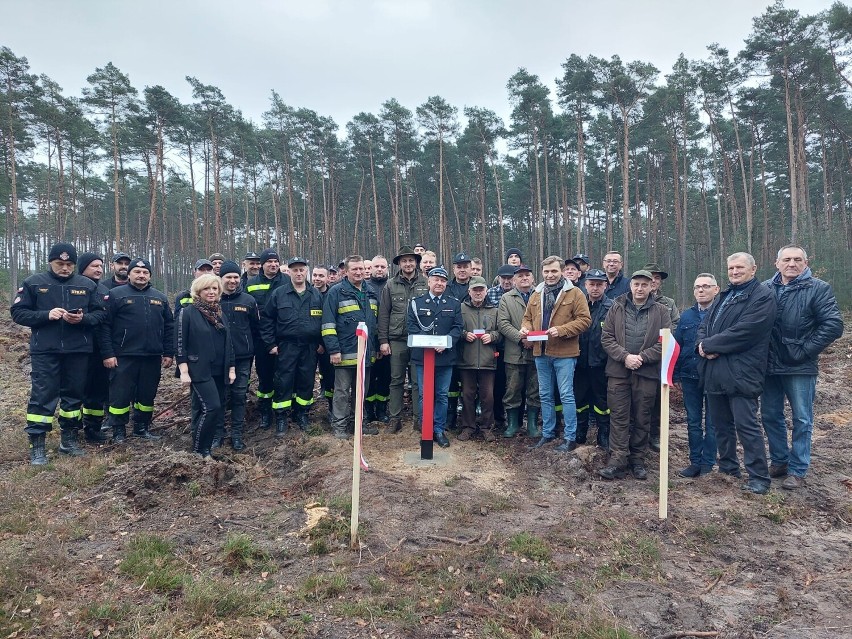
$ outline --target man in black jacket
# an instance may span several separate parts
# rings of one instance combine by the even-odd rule
[[[270,429],[272,418],[272,400],[274,392],[274,379],[277,362],[276,356],[270,354],[264,347],[262,340],[258,340],[255,344],[255,367],[258,379],[258,387],[256,392],[261,420],[260,429]],[[261,270],[258,275],[248,280],[245,291],[254,297],[261,312],[269,298],[278,287],[290,281],[289,276],[281,273],[279,256],[274,249],[269,248],[261,252],[260,256]]]
[[[609,434],[610,412],[607,402],[607,380],[605,372],[607,356],[601,343],[601,332],[604,321],[613,301],[605,296],[607,277],[603,271],[596,269],[587,272],[585,278],[587,299],[591,316],[591,326],[579,336],[580,354],[577,363],[577,370],[574,376],[574,389],[577,417],[577,429],[576,440],[577,444],[585,444],[588,432],[591,411],[594,411],[597,428],[597,445],[607,450],[609,446]]]
[[[752,255],[740,251],[726,258],[730,286],[718,296],[698,330],[696,338],[698,354],[703,358],[699,363],[699,371],[707,396],[708,411],[716,431],[719,456],[719,471],[737,477],[741,476],[736,446],[738,438],[743,448],[745,468],[750,478],[741,489],[762,495],[769,491],[770,481],[762,430],[757,418],[758,398],[763,390],[771,330],[776,318],[776,301],[774,295],[755,278],[757,266]]]
[[[94,328],[103,321],[105,315],[95,282],[74,273],[77,256],[75,248],[68,243],[57,243],[49,252],[49,271],[27,277],[18,291],[9,312],[16,323],[31,328],[30,350],[32,367],[31,376],[32,387],[27,409],[25,430],[30,440],[30,463],[35,466],[48,464],[45,447],[46,433],[51,432],[54,412],[59,403],[59,424],[61,432],[60,452],[78,457],[84,454],[77,441],[89,354],[92,350]]]
[[[805,250],[797,245],[786,245],[779,250],[775,264],[778,270],[775,276],[763,284],[776,296],[778,312],[771,338],[767,375],[761,402],[761,417],[768,441],[771,463],[769,473],[771,477],[785,477],[781,487],[792,491],[802,486],[809,466],[814,402],[819,353],[843,334],[843,322],[831,285],[812,275]],[[790,402],[793,429],[789,446],[784,411],[784,397]]]
[[[82,406],[82,417],[84,436],[87,441],[95,443],[102,443],[108,441],[109,437],[101,431],[106,405],[108,401],[109,375],[104,365],[99,345],[96,340],[88,363],[86,384]],[[81,275],[93,281],[97,287],[97,292],[104,306],[110,292],[101,282],[104,271],[104,262],[102,257],[94,253],[87,252],[80,255],[78,261],[78,270]]]
[[[226,402],[230,404],[231,416],[231,446],[236,451],[244,450],[245,446],[243,439],[246,398],[254,350],[254,342],[259,339],[259,315],[255,298],[243,291],[240,283],[241,279],[238,265],[232,261],[225,261],[220,267],[220,276],[222,280],[223,292],[220,303],[223,312],[227,317],[235,359],[235,378],[232,384],[226,386]],[[214,437],[213,448],[217,438],[223,442],[225,435],[223,422],[221,431]]]
[[[113,256],[111,264],[112,275],[109,279],[102,283],[108,290],[123,285],[128,284],[128,277],[129,265],[131,260],[131,256],[123,252],[118,252]]]
[[[606,253],[603,259],[603,269],[607,276],[607,280],[606,297],[613,300],[621,295],[630,292],[630,280],[624,277],[623,270],[623,259],[619,252],[610,251]]]
[[[431,269],[428,280],[429,292],[413,299],[409,305],[406,321],[408,335],[447,335],[451,337],[451,347],[436,349],[434,377],[434,404],[433,437],[435,442],[443,448],[449,447],[450,443],[445,432],[445,426],[448,420],[448,397],[456,356],[456,347],[461,336],[463,328],[461,306],[458,300],[446,293],[447,288],[448,273],[442,266]],[[415,366],[421,406],[423,401],[424,349],[412,349],[412,360]]]
[[[281,437],[286,434],[288,427],[288,412],[292,414],[300,429],[304,431],[308,429],[308,411],[313,402],[313,393],[318,352],[321,348],[321,333],[323,296],[307,282],[307,259],[295,257],[287,261],[291,280],[275,290],[261,311],[260,333],[265,352],[276,358],[272,406],[276,419],[276,436]]]
[[[125,428],[130,418],[131,404],[133,408],[133,437],[149,440],[160,439],[148,431],[153,417],[154,403],[160,380],[160,368],[168,368],[173,364],[174,342],[173,338],[174,320],[167,296],[150,285],[151,263],[141,257],[131,260],[128,285],[113,289],[107,302],[108,320],[102,325],[101,342],[104,366],[110,370],[109,421],[115,443],[124,442],[126,435]]]

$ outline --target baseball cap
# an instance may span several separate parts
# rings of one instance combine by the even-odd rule
[[[484,278],[480,276],[475,276],[470,279],[469,284],[469,288],[476,288],[483,287],[487,288],[487,284]]]
[[[641,269],[634,272],[631,276],[631,280],[639,277],[643,277],[652,280],[653,276],[649,270]],[[588,279],[588,274],[587,277]]]
[[[585,277],[586,281],[592,280],[603,281],[608,281],[608,279],[605,272],[599,269],[592,269],[586,272]]]
[[[213,265],[209,260],[205,259],[198,259],[194,266],[194,270],[198,270],[205,266],[209,266],[209,267],[213,268]]]

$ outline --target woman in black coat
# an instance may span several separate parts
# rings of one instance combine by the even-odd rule
[[[176,358],[182,384],[189,384],[200,411],[197,422],[198,427],[193,434],[193,451],[206,459],[211,458],[211,446],[218,424],[224,419],[225,385],[233,382],[235,378],[235,361],[227,319],[223,314],[219,302],[222,292],[221,280],[216,276],[209,273],[194,279],[190,291],[193,302],[181,308],[177,319],[176,342]]]

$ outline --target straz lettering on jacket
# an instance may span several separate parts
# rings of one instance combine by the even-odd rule
[[[155,299],[151,299],[149,300],[150,304],[155,305],[162,306],[163,304],[164,303],[160,300]]]
[[[244,306],[241,306],[237,305],[233,307],[233,311],[238,312],[248,312],[248,308]]]
[[[70,289],[69,292],[72,295],[86,295],[87,291],[84,289]]]

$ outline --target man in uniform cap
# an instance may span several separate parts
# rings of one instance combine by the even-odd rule
[[[109,377],[107,369],[103,365],[103,359],[96,339],[89,359],[85,392],[83,397],[82,412],[83,432],[87,441],[95,443],[102,443],[108,441],[109,437],[101,432],[105,409],[108,399],[108,391]],[[104,306],[110,292],[101,282],[104,271],[104,260],[99,254],[86,252],[80,255],[77,264],[78,271],[81,275],[90,279],[97,285],[97,291]]]
[[[586,274],[590,268],[590,261],[588,255],[581,253],[576,253],[571,259],[578,267],[581,272],[580,278],[577,284],[581,289],[585,290],[584,287]]]
[[[245,254],[242,261],[242,273],[240,279],[241,287],[245,290],[248,280],[258,275],[261,267],[260,257],[257,253],[250,251]]]
[[[452,342],[449,348],[435,349],[434,394],[434,441],[444,448],[450,445],[445,430],[448,417],[448,396],[456,358],[457,344],[463,328],[460,302],[446,293],[448,274],[444,267],[436,267],[430,270],[428,281],[429,292],[413,299],[409,306],[406,317],[408,334],[443,335],[450,336]],[[412,360],[415,365],[417,382],[421,405],[423,400],[423,348],[413,349]]]
[[[24,279],[9,310],[15,323],[31,328],[30,352],[31,358],[31,392],[26,413],[26,431],[30,444],[30,463],[35,466],[48,464],[45,444],[46,434],[51,431],[54,412],[59,404],[59,423],[61,434],[60,452],[74,456],[84,455],[78,439],[88,360],[93,348],[93,331],[105,318],[102,299],[93,280],[74,274],[77,257],[76,249],[69,243],[57,243],[48,252],[49,270]]]
[[[463,251],[456,254],[453,259],[453,278],[446,287],[446,294],[456,299],[460,304],[467,297],[471,274],[472,257]],[[459,370],[456,366],[453,371],[452,379],[450,385],[447,416],[447,430],[456,431],[458,404],[461,393],[461,382]]]

